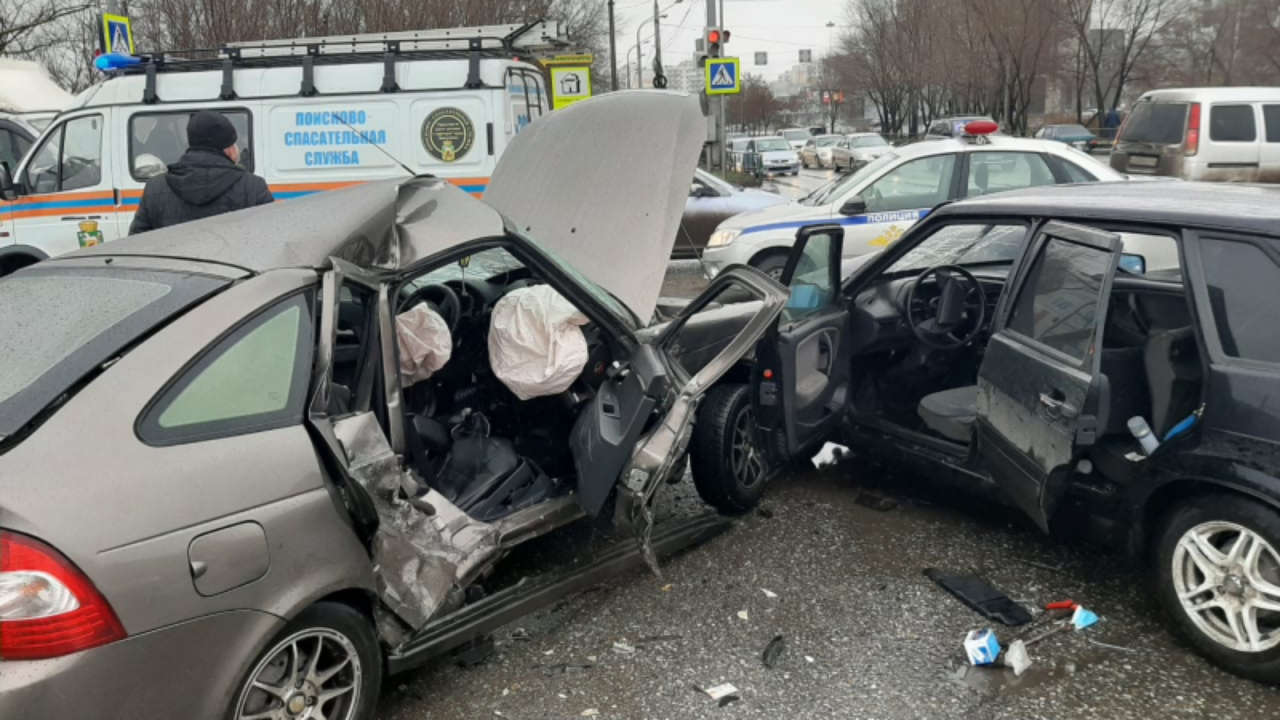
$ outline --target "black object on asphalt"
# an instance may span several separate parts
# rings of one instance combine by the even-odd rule
[[[782,635],[775,635],[773,639],[767,645],[762,654],[762,661],[765,667],[772,670],[776,665],[785,648],[785,642]]]
[[[885,512],[897,508],[899,504],[897,500],[881,495],[860,491],[854,501],[859,505],[881,512]]]
[[[926,568],[923,574],[948,591],[968,606],[987,618],[1011,626],[1024,625],[1032,620],[1030,613],[984,579],[972,574],[951,575],[933,568]]]

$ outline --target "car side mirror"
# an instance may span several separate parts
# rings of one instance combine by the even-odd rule
[[[7,162],[0,162],[0,197],[6,200],[12,200],[16,198],[18,193],[13,181],[10,167]]]
[[[862,214],[867,212],[867,208],[865,200],[861,197],[857,196],[845,202],[839,209],[840,214],[849,216]]]
[[[1145,275],[1146,271],[1146,260],[1144,255],[1133,253],[1122,253],[1119,263],[1119,268],[1131,274],[1140,275]]]

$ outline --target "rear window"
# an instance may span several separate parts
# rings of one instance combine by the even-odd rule
[[[21,430],[48,405],[105,362],[113,358],[138,339],[186,307],[227,283],[224,279],[188,274],[81,268],[33,268],[0,280],[0,339],[0,433],[0,440]]]
[[[1280,105],[1263,105],[1263,112],[1265,127],[1265,138],[1267,143],[1280,143]]]
[[[1187,103],[1164,103],[1144,102],[1136,105],[1123,127],[1123,134],[1120,141],[1162,144],[1180,144],[1183,140],[1187,109]]]

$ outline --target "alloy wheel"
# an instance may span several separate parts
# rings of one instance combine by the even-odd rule
[[[748,403],[740,410],[735,418],[730,452],[731,468],[742,489],[752,488],[765,477],[765,466],[759,450],[756,446],[754,432],[754,414],[751,407]]]
[[[1211,521],[1199,524],[1187,530],[1178,541],[1172,556],[1172,574],[1174,589],[1183,609],[1198,629],[1215,642],[1234,651],[1248,653],[1262,653],[1280,645],[1280,553],[1264,538],[1249,528],[1232,522]]]
[[[344,635],[328,628],[311,628],[287,637],[269,651],[252,671],[236,705],[235,717],[239,720],[352,720],[359,706],[362,671],[360,659],[354,644]]]

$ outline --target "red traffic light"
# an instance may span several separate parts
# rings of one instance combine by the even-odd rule
[[[721,42],[721,31],[718,29],[709,29],[707,35],[707,39],[708,43],[717,44]]]

